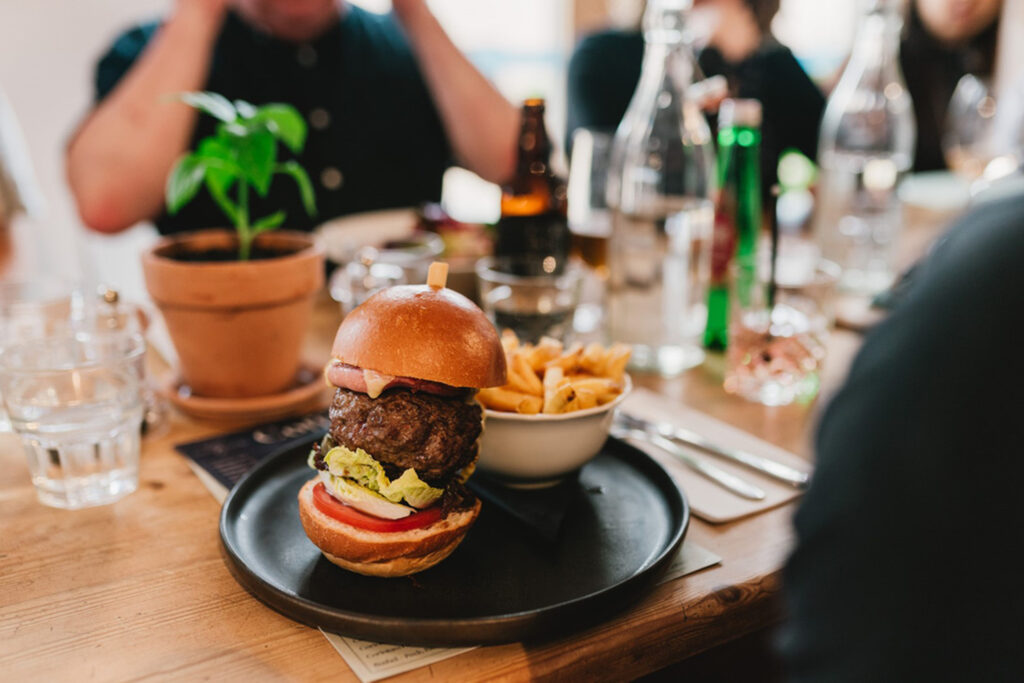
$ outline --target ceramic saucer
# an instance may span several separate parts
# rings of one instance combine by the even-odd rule
[[[298,371],[293,386],[285,391],[276,394],[247,398],[217,398],[194,395],[183,380],[179,378],[164,385],[160,393],[164,396],[183,413],[194,418],[215,420],[261,422],[277,419],[326,407],[330,400],[331,392],[324,382],[320,368],[305,366]]]

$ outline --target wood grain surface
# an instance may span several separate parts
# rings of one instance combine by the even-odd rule
[[[77,511],[54,510],[38,503],[16,438],[0,434],[0,679],[15,681],[54,680],[217,679],[358,680],[320,633],[278,614],[245,592],[231,577],[223,559],[218,534],[218,505],[172,446],[240,427],[238,423],[197,422],[174,412],[165,433],[144,439],[139,490],[114,505]],[[663,584],[629,610],[598,626],[544,643],[485,647],[394,678],[399,681],[456,680],[623,680],[641,676],[779,620],[779,572],[793,541],[790,523],[796,502],[740,521],[714,526],[692,519],[688,538],[723,557],[722,564]],[[768,408],[727,396],[721,389],[722,358],[714,358],[674,380],[638,376],[638,383],[809,458],[809,438],[820,399],[812,405]],[[319,303],[307,346],[311,363],[325,362],[341,313],[325,295]],[[861,339],[856,333],[838,330],[831,339],[822,392],[826,395],[839,384]]]

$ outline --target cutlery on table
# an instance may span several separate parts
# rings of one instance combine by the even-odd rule
[[[810,478],[810,474],[768,458],[738,449],[721,446],[690,430],[664,422],[653,422],[619,411],[615,420],[627,429],[638,429],[651,434],[655,434],[680,444],[696,448],[741,464],[799,489],[806,488]]]
[[[672,455],[700,474],[724,488],[741,497],[752,500],[763,500],[766,495],[763,490],[743,479],[691,455],[672,441],[658,434],[635,428],[630,428],[616,424],[612,426],[611,434],[617,438],[633,439],[647,442]]]

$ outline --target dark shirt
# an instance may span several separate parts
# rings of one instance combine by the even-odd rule
[[[304,152],[297,158],[315,183],[318,218],[305,215],[295,183],[286,176],[275,177],[268,198],[254,200],[251,214],[257,218],[283,209],[288,213],[285,227],[308,230],[326,218],[370,210],[410,206],[440,198],[442,176],[452,156],[443,126],[406,39],[393,17],[373,14],[349,5],[344,17],[308,45],[279,41],[244,23],[238,16],[229,13],[216,44],[210,71],[204,89],[256,104],[279,102],[294,105],[310,124]],[[96,75],[96,101],[102,100],[129,70],[159,28],[155,22],[134,28],[121,36],[98,64]],[[226,225],[228,220],[203,188],[195,200],[174,216],[162,214],[154,220],[162,233]],[[200,116],[191,144],[215,131],[216,121],[207,116]],[[279,146],[279,161],[292,157],[285,147]]]
[[[1024,571],[1024,507],[1021,490],[1024,485],[1024,317],[1024,195],[981,207],[962,219],[921,265],[908,293],[890,317],[869,335],[843,387],[825,411],[816,436],[817,471],[795,518],[797,543],[783,576],[789,616],[780,645],[793,681],[1019,681],[1024,668],[1024,592],[1019,588]]]
[[[949,103],[958,82],[964,75],[971,73],[983,78],[992,76],[998,20],[963,45],[952,47],[944,45],[928,34],[916,11],[912,9],[901,45],[900,60],[901,66],[913,103],[917,129],[917,142],[914,164],[915,171],[941,170],[946,168],[942,147],[942,137],[947,128],[946,119]]]
[[[706,77],[721,75],[727,78],[731,97],[758,99],[763,106],[762,140],[762,175],[766,193],[775,182],[779,155],[788,148],[796,148],[812,160],[816,158],[818,129],[824,106],[824,97],[800,66],[789,49],[769,38],[749,57],[738,63],[730,63],[713,47],[702,49],[698,61],[701,70]],[[568,130],[566,140],[571,141],[573,131],[580,126],[613,131],[622,119],[639,79],[645,42],[640,32],[605,31],[585,37],[574,51],[569,67]]]

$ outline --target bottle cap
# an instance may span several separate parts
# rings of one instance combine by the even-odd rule
[[[724,99],[719,107],[718,118],[719,129],[731,126],[739,126],[759,128],[762,122],[762,105],[758,100],[752,99]]]

